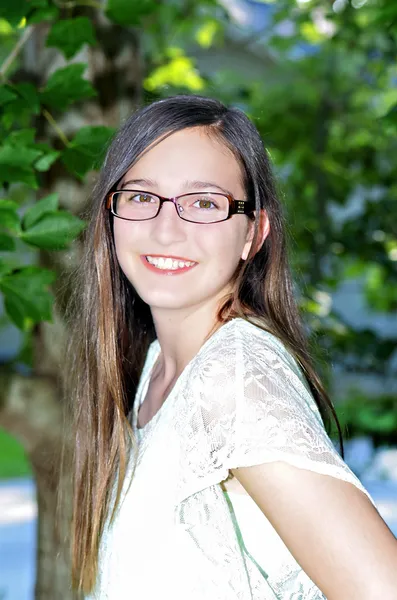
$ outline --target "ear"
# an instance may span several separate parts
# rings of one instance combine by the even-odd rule
[[[258,237],[257,243],[254,251],[254,255],[259,251],[268,235],[270,231],[270,225],[268,216],[265,210],[261,209],[259,212]],[[253,240],[255,227],[255,221],[249,219],[249,225],[248,229],[246,242],[244,246],[243,251],[241,256],[242,260],[246,260],[249,254]],[[258,212],[254,210],[255,220],[258,218]]]

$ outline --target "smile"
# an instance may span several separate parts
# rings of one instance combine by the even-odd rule
[[[151,270],[160,271],[164,273],[171,274],[175,274],[185,272],[191,269],[199,263],[192,261],[185,260],[177,257],[167,257],[146,255],[142,255],[141,258],[146,266]]]

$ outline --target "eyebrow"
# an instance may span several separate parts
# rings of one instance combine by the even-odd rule
[[[183,182],[182,187],[187,189],[194,190],[201,190],[209,187],[217,189],[221,192],[226,194],[232,196],[231,192],[225,188],[213,182],[198,180],[187,180]],[[126,181],[122,181],[121,187],[132,184],[142,186],[140,187],[147,186],[153,188],[158,187],[158,183],[153,180],[144,178],[142,179],[133,179]]]

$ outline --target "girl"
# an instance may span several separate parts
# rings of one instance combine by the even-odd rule
[[[323,424],[334,410],[312,368],[293,295],[286,254],[282,217],[268,159],[257,130],[242,112],[205,97],[179,96],[156,102],[136,112],[117,134],[107,154],[93,204],[81,272],[79,316],[72,348],[76,437],[74,481],[73,586],[98,600],[204,600],[273,600],[277,599],[388,600],[397,599],[397,542],[376,509],[370,496],[336,451]]]

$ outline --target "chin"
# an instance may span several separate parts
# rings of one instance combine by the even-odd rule
[[[183,297],[180,295],[172,295],[164,293],[155,293],[151,292],[139,294],[143,301],[150,306],[151,309],[171,309],[173,310],[186,308],[196,303],[191,298]]]
[[[214,297],[209,294],[204,296],[194,292],[194,290],[190,289],[188,294],[173,294],[173,295],[165,293],[148,293],[140,297],[149,305],[151,310],[187,310],[202,307],[207,304],[213,304]]]

